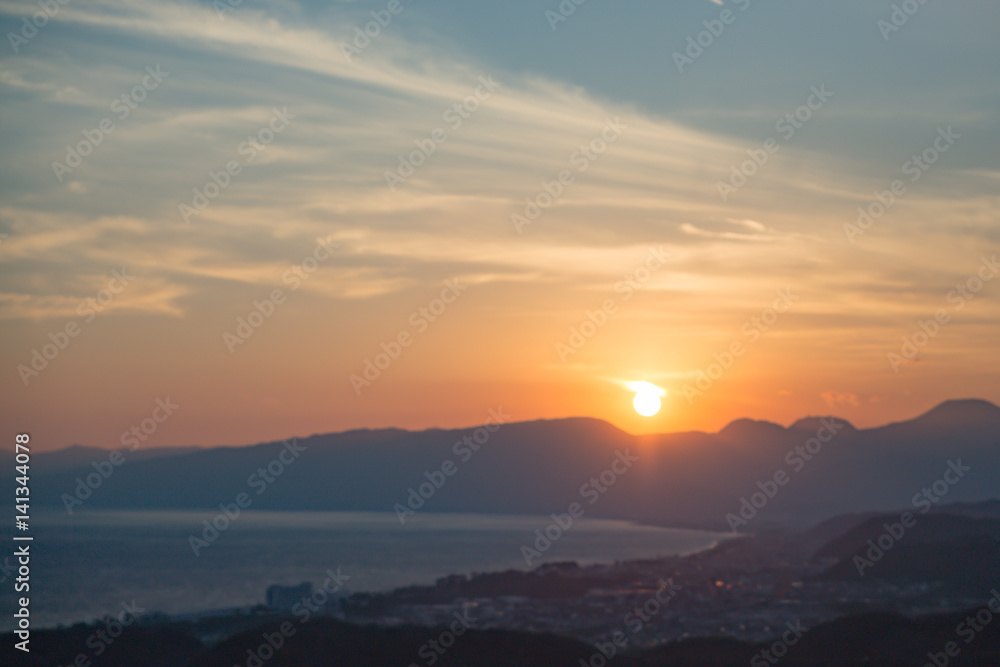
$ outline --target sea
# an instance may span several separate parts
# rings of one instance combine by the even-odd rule
[[[293,585],[308,581],[320,586],[330,571],[345,574],[347,591],[384,591],[415,584],[431,584],[444,575],[530,569],[522,553],[522,546],[534,546],[538,531],[552,524],[552,517],[417,513],[402,524],[394,513],[354,512],[244,512],[195,552],[191,538],[204,538],[205,524],[218,513],[177,511],[77,511],[72,516],[65,513],[33,514],[31,521],[29,592],[13,593],[17,565],[13,547],[0,555],[0,585],[10,593],[0,597],[0,631],[13,630],[14,596],[29,596],[33,629],[90,621],[120,612],[123,604],[175,616],[251,607],[264,601],[269,585]],[[530,565],[574,560],[582,565],[692,553],[712,547],[730,534],[654,527],[629,522],[580,517]]]

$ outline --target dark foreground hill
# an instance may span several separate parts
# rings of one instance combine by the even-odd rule
[[[616,464],[614,482],[592,507],[587,502],[587,516],[627,519],[667,525],[755,530],[772,521],[805,525],[841,513],[900,509],[918,502],[917,495],[948,475],[941,503],[1000,497],[1000,407],[978,400],[948,401],[916,419],[861,431],[836,418],[806,418],[790,426],[740,419],[716,434],[696,432],[635,437],[599,420],[583,418],[503,424],[498,430],[358,431],[300,438],[294,457],[282,443],[170,453],[166,450],[121,452],[125,461],[108,476],[107,456],[83,449],[40,457],[32,471],[34,505],[74,509],[215,509],[247,492],[254,510],[387,511],[408,506],[431,512],[468,512],[548,515],[582,499],[582,486]],[[627,469],[614,462],[625,453],[635,461]],[[100,486],[91,490],[81,487],[88,478]],[[10,480],[0,478],[0,493]],[[72,498],[86,496],[78,505]]]
[[[967,514],[955,515],[942,513],[912,514],[905,525],[899,513],[875,515],[865,518],[844,533],[827,542],[815,552],[814,558],[820,561],[828,559],[836,561],[818,579],[830,581],[860,581],[867,577],[903,586],[921,583],[934,585],[937,596],[970,596],[996,585],[1000,578],[1000,520],[992,518],[973,518],[987,513],[992,503],[982,503],[980,507],[970,504],[947,506]],[[849,517],[838,517],[823,524],[828,527],[845,524]],[[822,526],[812,532],[817,535],[822,532]]]
[[[2,636],[0,663],[12,667],[53,667],[72,664],[83,653],[92,667],[232,667],[236,665],[254,667],[403,667],[434,665],[441,667],[543,667],[605,664],[596,647],[560,637],[516,632],[470,630],[442,646],[445,629],[360,627],[322,618],[300,625],[293,619],[277,619],[208,648],[186,634],[187,624],[128,629],[99,656],[87,648],[86,639],[95,629],[82,627],[33,633],[31,656],[12,649],[12,635]],[[845,618],[813,628],[803,628],[800,636],[789,634],[770,643],[756,644],[709,638],[682,641],[653,649],[617,655],[606,663],[609,667],[717,667],[778,664],[796,667],[877,665],[881,666],[922,667],[934,657],[937,665],[996,666],[1000,660],[1000,615],[972,609],[966,613],[912,620],[888,614],[870,614]],[[979,612],[980,624],[968,620]],[[270,651],[267,638],[280,648]]]

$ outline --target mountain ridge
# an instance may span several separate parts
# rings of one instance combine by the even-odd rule
[[[810,415],[798,419],[786,427],[776,422],[743,417],[732,420],[717,432],[695,430],[640,434],[632,434],[605,420],[596,417],[572,416],[553,418],[543,418],[512,422],[506,424],[528,424],[592,422],[634,438],[662,438],[672,436],[695,435],[722,436],[728,433],[749,429],[798,430],[816,431],[824,418],[835,420],[851,430],[859,432],[873,431],[905,424],[934,422],[939,423],[947,418],[961,418],[973,411],[994,418],[1000,423],[1000,407],[984,399],[948,399],[910,419],[864,428],[857,428],[848,420],[836,415]],[[457,433],[480,428],[482,423],[467,426],[450,428],[442,427],[430,427],[422,429],[409,429],[398,427],[374,428],[356,428],[339,431],[316,432],[306,436],[289,436],[286,440],[296,439],[305,440],[319,437],[433,433]],[[274,444],[277,440],[238,445],[221,445],[204,447],[193,445],[175,447],[184,453],[222,449],[242,449]],[[78,450],[88,450],[110,452],[116,449],[75,443],[59,449],[42,452],[35,456],[46,456]],[[141,451],[157,452],[174,449],[174,446],[164,446]]]
[[[872,429],[830,428],[816,431],[748,420],[717,434],[697,432],[633,436],[602,420],[583,418],[506,423],[500,426],[408,431],[399,429],[359,430],[295,439],[296,455],[289,457],[287,441],[186,451],[175,455],[153,456],[129,453],[120,467],[109,470],[107,453],[82,464],[76,449],[74,465],[46,467],[41,459],[33,469],[33,496],[38,506],[65,508],[67,512],[84,508],[210,510],[250,491],[254,510],[307,511],[398,511],[402,507],[421,511],[551,515],[601,488],[584,502],[587,517],[637,521],[653,525],[756,531],[772,523],[799,526],[850,512],[891,511],[907,506],[920,490],[940,479],[952,461],[961,461],[970,471],[948,489],[946,502],[971,502],[1000,497],[1000,481],[990,471],[1000,469],[1000,421],[989,406],[958,404],[936,413],[929,422],[909,421]],[[624,468],[614,462],[622,457],[633,462]],[[0,492],[10,483],[0,478]],[[111,475],[95,477],[102,469]]]

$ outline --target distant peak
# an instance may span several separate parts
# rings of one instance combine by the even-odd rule
[[[791,425],[788,429],[793,429],[809,431],[817,431],[824,425],[823,421],[833,421],[841,425],[848,430],[852,431],[857,429],[847,420],[836,416],[809,416],[798,420]]]
[[[962,423],[1000,420],[1000,407],[988,401],[980,399],[956,399],[942,402],[942,403],[916,418],[916,421],[927,423],[956,422]]]
[[[755,420],[747,418],[740,418],[731,422],[718,433],[724,438],[740,438],[749,437],[755,435],[768,435],[772,434],[776,431],[785,431],[784,427],[779,424],[762,420]]]

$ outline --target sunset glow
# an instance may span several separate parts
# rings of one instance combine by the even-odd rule
[[[442,44],[412,39],[408,21],[448,22],[456,8],[408,10],[349,62],[340,46],[367,12],[344,2],[323,11],[322,21],[243,8],[220,17],[209,5],[134,0],[121,15],[99,3],[76,0],[15,56],[4,57],[0,77],[8,134],[0,225],[5,277],[0,312],[5,328],[3,401],[10,411],[36,423],[43,446],[112,445],[166,397],[182,406],[150,441],[159,445],[223,445],[362,427],[444,428],[475,423],[498,404],[521,419],[592,415],[636,433],[718,428],[746,414],[787,424],[805,414],[839,414],[862,426],[906,418],[956,395],[998,400],[996,237],[997,178],[993,106],[983,88],[995,41],[985,22],[945,24],[982,65],[947,75],[950,96],[932,92],[927,71],[869,83],[827,43],[797,62],[775,57],[775,79],[741,53],[786,36],[785,17],[758,5],[737,14],[761,25],[738,24],[682,74],[655,49],[684,41],[718,5],[651,8],[663,30],[634,52],[618,49],[602,67],[560,63],[546,45],[589,43],[585,27],[599,25],[631,43],[633,27],[612,7],[588,6],[554,32],[534,7],[518,26],[540,45],[529,68],[507,44]],[[640,417],[606,378],[644,377],[669,391],[656,418]],[[886,51],[880,37],[850,52],[907,68],[926,50],[918,28]],[[84,146],[106,116],[115,128],[96,146]],[[794,16],[835,10],[791,4]]]

